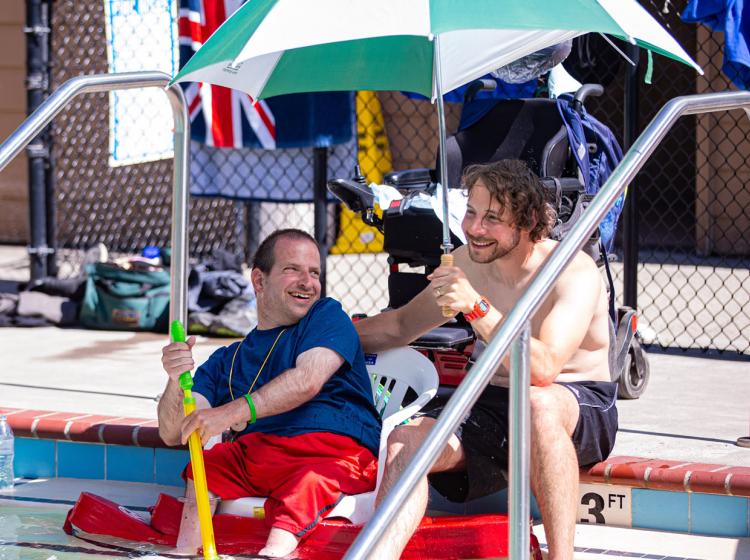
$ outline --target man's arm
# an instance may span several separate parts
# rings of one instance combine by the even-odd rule
[[[325,347],[317,347],[306,351],[299,355],[295,363],[295,367],[284,372],[256,391],[252,395],[258,418],[277,415],[298,407],[315,397],[330,378],[344,364],[344,359],[335,351]],[[249,419],[249,410],[247,417]]]
[[[187,441],[182,441],[181,434],[181,427],[186,417],[184,415],[183,399],[184,393],[177,383],[170,380],[158,404],[159,434],[164,443],[170,446],[176,446]],[[196,410],[210,409],[211,405],[203,395],[193,392],[192,395],[195,398]],[[203,443],[207,442],[207,438]]]
[[[581,347],[599,307],[606,305],[603,301],[603,280],[593,260],[581,252],[558,280],[549,296],[548,302],[551,308],[541,320],[538,339],[532,339],[531,350],[532,382],[536,385],[548,385],[554,382],[565,366]],[[602,336],[608,339],[608,332]],[[601,309],[605,314],[607,309]]]
[[[435,295],[432,289],[428,286],[408,303],[397,309],[380,313],[372,317],[358,321],[354,324],[365,352],[375,352],[406,345],[433,328],[443,324],[446,320],[442,315],[441,308],[436,304]]]
[[[180,435],[179,430],[181,419],[184,415],[182,404],[183,393],[178,384],[169,378],[165,389],[158,402],[157,411],[158,418],[159,434],[162,440],[169,446],[174,446],[179,444]]]
[[[343,365],[344,359],[336,352],[326,347],[316,347],[299,354],[294,367],[285,371],[251,394],[255,407],[257,419],[280,414],[292,410],[314,398],[328,380]],[[241,396],[231,402],[216,408],[211,408],[197,411],[183,420],[180,429],[180,439],[184,444],[195,429],[199,429],[204,443],[212,436],[221,433],[233,424],[247,423],[251,417],[249,406],[245,398]]]

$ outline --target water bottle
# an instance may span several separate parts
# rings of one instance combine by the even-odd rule
[[[5,415],[0,417],[0,491],[12,488],[14,483],[14,473],[13,469],[14,451],[14,435]]]

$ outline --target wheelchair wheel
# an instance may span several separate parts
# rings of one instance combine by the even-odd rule
[[[642,348],[637,337],[634,337],[626,355],[624,365],[618,381],[618,397],[624,399],[638,399],[643,393],[647,386],[650,374],[650,368],[646,354]]]

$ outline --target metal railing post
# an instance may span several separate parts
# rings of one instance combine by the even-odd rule
[[[49,199],[50,191],[48,183],[50,158],[49,131],[43,130],[27,147],[28,164],[29,242],[28,249],[30,265],[30,280],[36,280],[50,275],[49,265],[53,258],[54,246],[50,243],[51,235],[50,227],[54,227],[54,206]],[[27,96],[27,115],[31,115],[42,103],[49,87],[49,71],[48,48],[50,32],[48,6],[43,0],[26,0],[26,25],[24,29],[26,36],[27,74],[26,78]]]
[[[171,293],[170,319],[178,319],[184,323],[187,315],[187,218],[189,143],[189,119],[184,94],[179,87],[164,90],[168,98],[174,116],[174,152],[173,185]],[[0,171],[33,140],[72,99],[80,94],[152,87],[165,88],[172,77],[162,72],[147,71],[115,74],[104,74],[83,76],[70,79],[48,97],[0,146]]]
[[[187,232],[189,216],[189,187],[190,125],[187,103],[182,90],[178,85],[165,90],[174,114],[174,143],[173,190],[170,275],[170,321],[179,320],[187,331],[187,292],[189,244]]]
[[[529,402],[530,386],[530,322],[525,321],[522,329],[512,345],[510,356],[509,423],[509,492],[509,557],[515,560],[525,560],[529,558],[530,550],[530,536],[529,532],[530,508],[530,410]]]
[[[481,356],[451,397],[426,438],[396,483],[377,509],[373,517],[357,537],[344,558],[348,560],[365,560],[383,536],[398,513],[400,504],[408,498],[416,485],[429,471],[467,410],[474,404],[514,339],[541,304],[559,276],[596,229],[601,221],[679,117],[688,114],[722,111],[738,108],[750,109],[750,91],[730,92],[694,95],[675,98],[663,107],[636,141],[565,238],[547,259],[524,293],[507,316]]]
[[[623,304],[637,310],[637,298],[638,292],[637,279],[639,252],[639,220],[638,211],[639,189],[633,187],[629,192],[624,204],[622,237],[623,241]],[[638,136],[639,94],[638,65],[640,50],[637,45],[628,45],[626,53],[630,59],[636,62],[635,66],[628,66],[625,84],[624,103],[624,126],[623,149],[628,150]]]
[[[328,252],[328,197],[327,184],[328,162],[328,147],[314,147],[313,152],[313,163],[314,223],[314,237],[318,245],[321,256],[321,272],[320,276],[321,290],[321,297],[325,297],[327,292],[327,269],[326,265]]]

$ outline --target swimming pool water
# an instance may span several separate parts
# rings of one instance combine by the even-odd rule
[[[99,559],[116,559],[140,557],[163,558],[176,557],[171,555],[159,556],[158,547],[137,543],[112,541],[112,546],[119,547],[111,550],[68,535],[62,529],[65,518],[70,506],[10,503],[0,500],[0,560],[79,560],[84,558]]]

